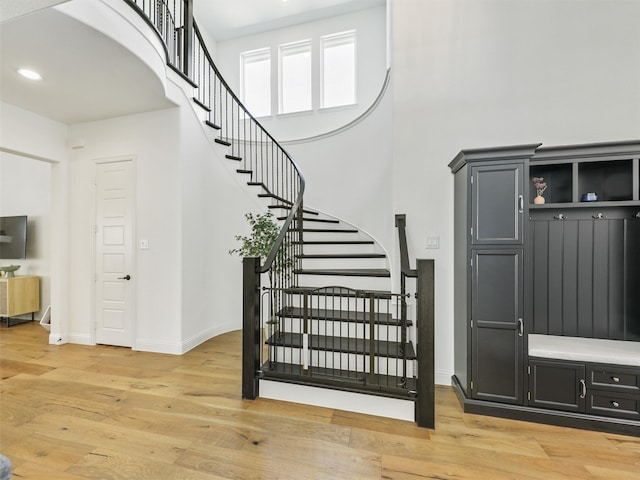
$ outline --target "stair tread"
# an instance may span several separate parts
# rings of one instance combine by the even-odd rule
[[[307,318],[317,320],[321,320],[340,321],[354,323],[369,323],[370,317],[369,312],[348,311],[324,309],[318,309],[312,308],[308,310]],[[400,326],[402,321],[393,318],[392,314],[377,312],[374,315],[374,323],[379,325]],[[280,317],[286,317],[303,318],[304,314],[304,309],[300,307],[292,307],[288,306],[280,310],[276,315]],[[413,325],[409,319],[407,326]]]
[[[225,158],[236,161],[242,161],[242,157],[232,155],[228,154],[224,156],[226,157]]]
[[[340,222],[339,220],[331,219],[314,218],[310,218],[304,217],[302,222],[319,222],[324,223],[339,224]],[[278,217],[278,220],[284,220],[288,217]],[[297,221],[297,218],[293,220]]]
[[[202,102],[197,98],[196,97],[192,97],[192,99],[196,105],[197,105],[205,110],[205,111],[210,112],[211,112],[211,108],[207,105]]]
[[[329,287],[331,288],[323,287],[296,286],[285,289],[285,293],[298,294],[311,293],[315,295],[331,296],[350,297],[361,296],[372,297],[382,299],[391,299],[391,292],[384,290],[357,290],[347,289],[348,293],[343,290],[337,292],[333,292],[332,289],[340,289],[340,287]]]
[[[312,376],[316,381],[319,377],[334,382],[338,382],[346,384],[356,383],[362,385],[367,385],[370,378],[370,374],[362,372],[321,367],[310,367],[304,371],[301,365],[295,365],[277,362],[266,362],[261,368],[267,377],[271,377],[286,376],[287,380],[291,380],[291,376],[296,376],[298,381],[306,384]],[[391,397],[406,397],[410,391],[416,392],[416,378],[406,378],[406,386],[402,386],[403,382],[402,378],[394,375],[374,374],[374,379],[371,387],[376,386],[375,390],[384,391],[391,388]],[[401,392],[393,392],[397,389],[401,389]],[[363,393],[372,393],[364,391]]]
[[[206,119],[205,124],[208,126],[216,130],[220,130],[221,128],[220,126]]]
[[[231,143],[225,140],[219,139],[220,138],[215,138],[214,141],[219,144],[227,146],[231,146]]]
[[[370,259],[381,258],[386,258],[386,254],[376,253],[338,253],[334,254],[305,254],[297,255],[298,258],[305,259],[357,259],[366,258]]]
[[[351,338],[316,335],[308,335],[308,345],[310,349],[345,353],[362,354],[368,354],[371,350],[370,339]],[[266,344],[276,346],[296,348],[302,348],[303,344],[303,334],[299,333],[285,332],[277,332],[265,341]],[[377,340],[374,343],[374,355],[382,357],[402,358],[401,342]],[[413,361],[416,357],[412,342],[405,343],[407,359]]]
[[[288,205],[279,204],[275,205],[269,205],[268,208],[271,209],[276,209],[280,208],[285,209],[291,209],[291,205]],[[319,215],[318,212],[316,212],[304,209],[304,213],[315,215]]]
[[[386,269],[299,269],[294,271],[295,274],[306,275],[325,275],[348,276],[386,277],[390,277],[390,272]]]

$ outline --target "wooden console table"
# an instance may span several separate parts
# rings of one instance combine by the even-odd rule
[[[40,310],[39,277],[35,276],[16,276],[14,277],[0,277],[0,317],[7,319],[7,326],[11,326],[10,319],[16,316],[31,313],[31,321],[34,321],[34,313]]]

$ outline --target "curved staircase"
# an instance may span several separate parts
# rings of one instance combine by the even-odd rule
[[[432,370],[433,354],[433,263],[423,267],[424,278],[410,270],[404,258],[400,294],[392,293],[388,258],[383,248],[371,237],[351,224],[303,205],[305,180],[292,158],[247,110],[226,83],[217,69],[192,16],[192,0],[125,0],[146,18],[166,45],[168,64],[196,87],[194,101],[204,114],[203,122],[225,157],[246,180],[281,224],[281,231],[269,255],[263,264],[256,258],[244,258],[243,355],[243,398],[254,398],[258,393],[282,399],[281,392],[291,385],[312,389],[298,397],[285,395],[285,399],[315,404],[329,392],[348,392],[351,397],[320,404],[370,413],[376,412],[349,407],[382,404],[386,416],[416,420],[420,426],[433,427],[433,374]],[[418,276],[419,298],[415,322],[408,313],[405,278]],[[260,276],[268,272],[271,286],[260,288]],[[418,376],[418,364],[424,367],[423,382]],[[282,256],[292,260],[280,264]],[[420,349],[416,343],[424,341],[425,347]]]

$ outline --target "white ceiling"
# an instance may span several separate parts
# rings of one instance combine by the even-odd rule
[[[63,123],[70,124],[120,116],[165,108],[174,105],[166,99],[160,82],[149,68],[114,41],[79,22],[53,9],[45,9],[0,24],[0,100]],[[43,77],[43,81],[35,82],[26,80],[16,72],[21,66],[37,70]]]
[[[200,27],[206,29],[218,42],[236,37],[257,33],[356,11],[386,4],[386,0],[289,0],[285,2],[281,0],[194,0],[194,16]]]
[[[141,62],[120,45],[102,34],[46,5],[61,1],[59,0],[1,0],[3,21],[0,25],[0,100],[66,124],[72,124],[167,108],[173,105],[166,99],[158,78]],[[285,3],[280,0],[194,0],[196,22],[218,40],[249,34],[332,16],[384,4],[386,0],[289,0]],[[29,67],[40,72],[44,78],[39,82],[27,81],[18,75],[17,68]],[[29,4],[41,9],[23,16],[20,9]]]

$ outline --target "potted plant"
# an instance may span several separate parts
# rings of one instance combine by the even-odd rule
[[[251,230],[250,234],[246,236],[236,235],[235,239],[240,242],[240,247],[229,250],[230,255],[236,254],[242,258],[251,257],[259,257],[262,263],[266,260],[280,232],[281,227],[276,222],[271,212],[256,214],[246,212],[245,217],[249,223]],[[270,297],[269,319],[267,323],[274,325],[278,323],[274,313],[279,310],[281,296],[274,290],[274,275],[281,275],[286,279],[289,275],[289,271],[293,264],[292,260],[289,255],[286,241],[278,253],[268,273]]]

